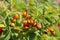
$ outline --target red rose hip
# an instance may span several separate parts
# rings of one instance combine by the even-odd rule
[[[25,28],[26,26],[29,27],[27,20],[24,20],[23,25]]]
[[[3,30],[0,26],[0,36],[2,34]]]

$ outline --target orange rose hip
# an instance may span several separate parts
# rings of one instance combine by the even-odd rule
[[[19,14],[18,16],[18,14],[14,14],[14,18],[13,16],[14,19],[18,19]]]
[[[12,26],[12,27],[16,25],[13,23],[11,23],[10,26]]]
[[[24,17],[28,16],[27,15],[27,11],[24,11],[22,15]]]
[[[34,25],[35,21],[34,23],[34,20],[30,20],[30,25]]]

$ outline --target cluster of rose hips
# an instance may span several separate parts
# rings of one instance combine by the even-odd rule
[[[28,30],[31,26],[34,27],[35,27],[39,30],[41,30],[41,24],[34,20],[32,20],[32,16],[30,15],[28,15],[27,11],[25,11],[22,13],[22,17],[27,19],[23,21],[23,25],[24,29]],[[15,24],[14,24],[18,18],[20,16],[18,14],[14,14],[13,19],[11,19],[11,23],[10,26],[15,26]],[[55,30],[54,32],[53,28],[47,28],[47,32],[49,32],[53,35],[56,35]],[[18,31],[20,30],[14,29]]]
[[[27,18],[27,19],[23,21],[23,25],[25,29],[29,29],[30,26],[34,26],[35,27],[39,30],[41,29],[41,24],[37,23],[36,21],[31,19],[33,17],[30,15],[28,15],[27,11],[24,11],[22,15],[23,18]]]
[[[24,18],[28,18],[27,19],[23,21],[23,25],[24,29],[27,29],[28,30],[30,26],[34,26],[35,27],[39,30],[41,30],[41,24],[37,23],[35,20],[32,20],[32,16],[27,14],[27,11],[24,11],[22,14],[23,19]],[[11,25],[11,27],[16,25],[15,24],[15,23],[19,16],[18,14],[14,14],[13,19],[11,19],[10,27]],[[53,28],[47,28],[47,30],[46,31],[51,33],[52,35],[56,35],[56,34]],[[3,31],[2,27],[0,27],[0,35],[1,35]],[[15,28],[14,29],[14,30],[19,32],[21,31]]]
[[[41,24],[37,23],[36,21],[31,19],[32,17],[32,16],[27,14],[27,11],[24,11],[22,14],[23,19],[24,18],[26,18],[28,19],[23,21],[23,25],[24,29],[29,29],[30,26],[35,26],[39,31],[41,28]],[[15,23],[18,18],[19,18],[19,14],[17,12],[15,15],[14,13],[13,19],[10,20],[10,26],[13,27],[15,26]],[[14,30],[19,32],[21,31],[15,28],[14,29]]]
[[[19,16],[18,14],[14,14],[13,19],[11,19],[10,27],[11,26],[15,26],[15,23]]]
[[[56,33],[53,28],[47,28],[46,32],[47,30],[48,34],[50,31],[51,34],[55,36],[56,34]]]
[[[14,14],[13,19],[11,19],[11,21],[10,26],[12,27],[16,26],[15,25],[16,20],[20,17],[19,16],[18,14]],[[19,34],[20,32],[20,30],[16,28],[13,29],[18,32]]]

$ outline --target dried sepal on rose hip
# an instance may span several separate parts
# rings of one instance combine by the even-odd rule
[[[13,27],[16,25],[14,23],[10,23],[10,26]]]
[[[30,24],[30,20],[27,20],[28,24]]]
[[[34,22],[34,26],[37,26],[38,23],[36,22]]]
[[[0,35],[1,35],[3,31],[2,27],[0,27]]]
[[[22,13],[22,17],[24,17],[24,19],[27,15],[27,11],[25,11]]]
[[[14,19],[18,19],[19,15],[18,14],[14,14],[14,18],[13,16]]]
[[[20,30],[16,28],[14,28],[15,31],[19,33],[20,33]]]
[[[50,32],[48,28],[45,30],[48,32]]]
[[[15,23],[16,21],[16,19],[11,19],[10,18],[11,22]]]
[[[27,27],[23,27],[27,30],[30,28],[26,26]]]
[[[32,16],[31,15],[27,15],[27,19],[31,19]]]
[[[41,28],[41,24],[38,23],[36,27],[38,30],[41,30],[42,26]]]
[[[54,31],[52,32],[51,32],[54,37],[56,34],[56,32]]]

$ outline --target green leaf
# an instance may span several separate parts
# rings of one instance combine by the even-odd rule
[[[9,26],[9,22],[10,24],[9,19],[8,17],[7,17],[5,21],[6,25]]]
[[[6,35],[4,39],[5,40],[9,40],[11,35],[11,32],[10,32],[7,34]]]
[[[46,17],[45,19],[49,22],[51,23],[53,22],[49,19],[51,18]]]
[[[36,35],[35,33],[30,31],[29,33],[28,31],[27,35],[26,33],[27,39],[31,40],[35,40],[34,39]]]

